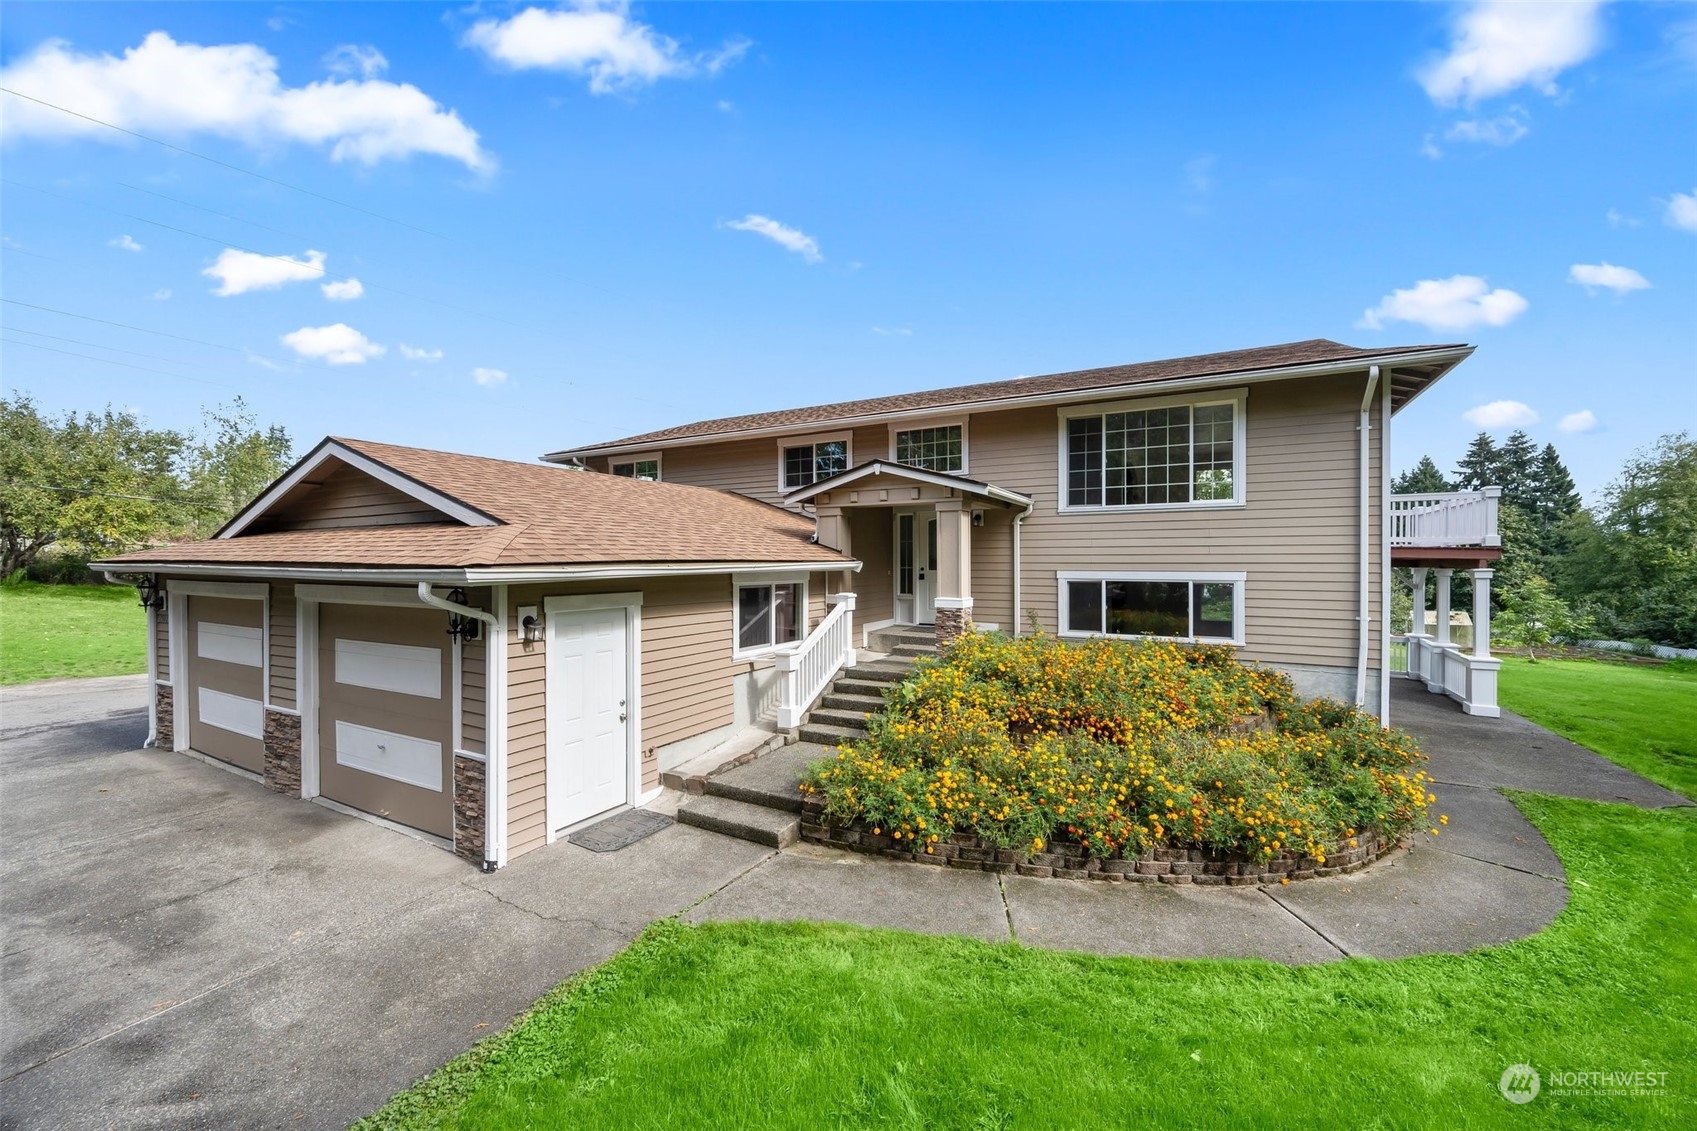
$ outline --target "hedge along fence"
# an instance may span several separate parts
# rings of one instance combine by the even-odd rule
[[[1040,634],[1017,639],[976,632],[960,638],[939,661],[922,664],[870,721],[867,736],[810,767],[802,786],[809,798],[805,835],[820,842],[975,865],[1082,873],[1284,879],[1362,865],[1429,820],[1425,759],[1411,738],[1352,708],[1330,701],[1298,702],[1286,675],[1238,661],[1231,649],[1096,639],[1077,646]]]

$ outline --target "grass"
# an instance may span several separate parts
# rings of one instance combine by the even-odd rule
[[[1672,663],[1657,665],[1547,658],[1533,663],[1519,657],[1505,657],[1499,683],[1500,705],[1593,750],[1619,764],[1689,798],[1697,800],[1697,663]]]
[[[1692,810],[1655,810],[1522,794],[1514,800],[1549,838],[1568,869],[1572,900],[1550,928],[1530,939],[1461,956],[1347,961],[1298,969],[1260,961],[1108,959],[833,925],[657,924],[622,955],[553,991],[528,1015],[392,1101],[358,1128],[745,1127],[1040,1128],[1124,1126],[1214,1127],[1693,1126],[1697,1105],[1697,817]],[[1547,1084],[1550,1069],[1668,1072],[1664,1096],[1562,1096]],[[1503,1069],[1521,1061],[1546,1072],[1546,1090],[1525,1107],[1509,1105],[1496,1090]]]
[[[146,616],[131,587],[52,585],[25,582],[0,587],[0,686],[57,678],[103,676],[138,673],[146,670]]]

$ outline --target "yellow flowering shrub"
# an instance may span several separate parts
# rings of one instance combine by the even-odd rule
[[[997,633],[968,633],[890,692],[885,710],[870,719],[867,736],[810,767],[802,788],[822,799],[828,818],[840,824],[858,820],[922,852],[958,832],[972,832],[1005,847],[1037,851],[1059,836],[1081,841],[1098,857],[1130,857],[1156,846],[1205,848],[1263,859],[1296,852],[1321,859],[1367,827],[1398,837],[1425,819],[1429,801],[1423,756],[1408,735],[1380,728],[1375,718],[1330,700],[1299,703],[1285,674],[1238,661],[1231,649],[1097,639],[1072,645],[1038,633],[1016,639]],[[1263,714],[1275,720],[1274,730],[1233,727]]]

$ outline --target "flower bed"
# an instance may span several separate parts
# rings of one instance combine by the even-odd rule
[[[920,857],[1088,874],[1286,878],[1364,863],[1428,820],[1426,761],[1409,735],[1382,729],[1373,717],[1332,701],[1299,702],[1284,674],[1239,662],[1230,648],[1096,640],[1074,645],[1040,634],[1019,638],[972,632],[895,689],[863,738],[808,769],[808,836],[826,843],[847,844]]]

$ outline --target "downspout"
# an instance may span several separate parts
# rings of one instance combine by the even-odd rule
[[[1372,401],[1379,381],[1380,367],[1372,364],[1369,368],[1367,381],[1361,405],[1358,429],[1359,443],[1360,512],[1359,517],[1359,561],[1358,654],[1354,705],[1359,708],[1366,705],[1366,685],[1369,645],[1370,573],[1370,420]]]
[[[504,743],[498,743],[491,733],[492,714],[505,711],[504,685],[497,699],[492,688],[491,670],[495,667],[493,651],[505,647],[505,633],[496,629],[504,622],[496,614],[449,601],[433,593],[430,582],[419,582],[417,592],[421,602],[454,615],[476,619],[487,626],[485,670],[485,768],[484,799],[485,819],[483,872],[494,872],[498,866],[501,846],[489,826],[505,808],[501,797],[505,783],[496,779],[504,769],[499,753],[504,749]],[[463,704],[455,704],[455,717],[463,708]],[[454,736],[456,743],[462,738],[457,732]],[[460,757],[457,749],[452,757]],[[456,647],[456,657],[461,650]]]
[[[158,740],[158,645],[157,634],[158,630],[157,611],[153,604],[146,607],[147,626],[148,733],[143,745],[144,750],[155,747]],[[108,583],[126,584],[110,570],[102,570]]]
[[[1389,651],[1391,628],[1391,582],[1392,578],[1391,541],[1391,501],[1390,428],[1392,413],[1392,381],[1388,378],[1382,383],[1380,404],[1381,512],[1380,536],[1381,578],[1380,640],[1381,646],[1379,713],[1382,728],[1389,728],[1391,685],[1389,665]]]
[[[1023,615],[1021,608],[1022,582],[1022,526],[1025,519],[1031,515],[1035,505],[1034,501],[1025,506],[1022,511],[1014,515],[1012,522],[1012,609],[1011,613],[1012,625],[1010,635],[1017,637],[1021,634]]]

